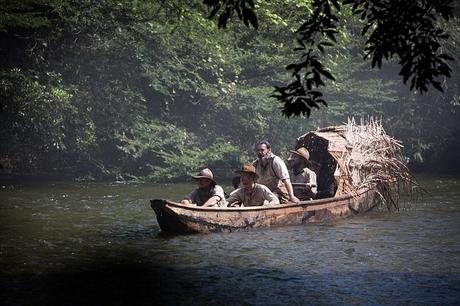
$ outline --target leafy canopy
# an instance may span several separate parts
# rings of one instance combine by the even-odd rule
[[[443,92],[440,77],[451,77],[451,69],[446,61],[453,59],[450,55],[443,53],[440,41],[450,37],[439,25],[439,19],[449,20],[453,15],[453,0],[312,0],[311,5],[313,10],[297,30],[299,47],[294,50],[300,53],[299,61],[286,66],[287,71],[291,71],[293,80],[288,85],[276,87],[274,97],[283,104],[282,113],[287,116],[310,115],[312,109],[327,104],[319,88],[325,85],[325,79],[335,80],[333,74],[325,69],[320,55],[329,47],[337,42],[338,27],[339,21],[338,14],[345,6],[349,6],[354,14],[358,16],[363,23],[361,35],[366,37],[365,58],[372,58],[372,66],[381,68],[383,60],[397,58],[401,67],[400,74],[405,84],[410,80],[410,88],[425,93],[430,85]],[[257,6],[254,0],[204,0],[203,2],[211,8],[210,17],[218,16],[218,26],[225,28],[229,19],[235,14],[247,26],[259,27],[255,11]]]

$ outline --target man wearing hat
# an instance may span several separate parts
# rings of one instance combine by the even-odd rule
[[[197,182],[198,187],[185,197],[181,202],[183,204],[191,205],[193,204],[204,207],[211,206],[225,206],[226,204],[225,196],[223,188],[221,186],[217,185],[213,178],[213,174],[210,169],[206,168],[200,171],[198,175],[192,176]]]
[[[255,168],[251,163],[247,163],[242,166],[241,170],[238,170],[235,172],[240,174],[241,187],[233,191],[229,196],[227,200],[228,206],[259,206],[266,205],[271,206],[280,204],[279,200],[277,196],[271,192],[269,188],[261,184],[256,183],[258,176]]]
[[[316,196],[317,190],[316,173],[309,168],[310,164],[315,162],[309,160],[310,155],[308,150],[304,146],[294,151],[290,151],[291,153],[288,159],[288,167],[291,171],[291,178],[292,184],[294,191],[295,196],[301,200],[310,200]]]

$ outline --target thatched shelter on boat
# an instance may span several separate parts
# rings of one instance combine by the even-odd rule
[[[349,119],[347,124],[319,129],[300,136],[296,143],[296,148],[305,147],[310,151],[310,159],[316,162],[321,166],[318,175],[318,190],[326,189],[333,183],[335,195],[354,194],[363,187],[376,185],[378,193],[387,207],[399,209],[398,198],[401,191],[410,193],[416,182],[407,167],[402,151],[403,146],[399,141],[387,135],[383,128],[381,121],[371,118],[365,122],[362,118],[360,124],[356,123],[354,119]]]

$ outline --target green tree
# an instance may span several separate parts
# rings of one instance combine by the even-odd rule
[[[309,116],[312,108],[317,108],[321,105],[327,105],[319,88],[325,85],[324,79],[336,80],[324,65],[320,54],[325,52],[325,48],[337,42],[339,15],[343,6],[351,6],[352,13],[358,15],[363,23],[361,35],[366,35],[365,57],[372,57],[372,67],[378,66],[380,68],[384,59],[397,58],[401,67],[399,74],[403,76],[404,83],[410,80],[410,89],[414,88],[422,93],[427,91],[429,84],[442,92],[441,77],[450,77],[451,70],[446,61],[454,59],[442,51],[441,40],[447,40],[450,36],[439,26],[438,19],[448,20],[453,17],[453,1],[442,1],[368,0],[311,0],[312,12],[297,30],[299,46],[294,50],[300,52],[300,60],[287,66],[286,69],[292,72],[293,81],[285,86],[276,87],[274,95],[283,105],[282,113],[287,116],[305,114]],[[258,27],[255,0],[203,0],[211,9],[210,18],[219,15],[218,22],[220,27],[226,27],[228,19],[235,15],[248,26]]]
[[[326,70],[334,72],[335,81],[329,80],[323,92],[331,106],[308,119],[302,116],[288,118],[279,114],[284,105],[271,96],[274,86],[280,87],[291,81],[283,67],[296,61],[296,54],[292,52],[297,36],[296,31],[305,21],[305,12],[313,12],[314,7],[311,1],[260,1],[257,6],[258,30],[248,29],[245,24],[233,24],[223,31],[208,17],[207,5],[201,1],[110,1],[48,1],[30,0],[21,2],[10,1],[2,7],[5,17],[0,20],[0,92],[1,104],[0,161],[8,160],[16,164],[16,173],[63,173],[75,177],[110,179],[134,178],[155,180],[181,178],[196,172],[198,167],[209,166],[218,173],[229,175],[242,163],[256,158],[252,147],[258,140],[267,139],[272,143],[275,152],[285,157],[294,144],[295,138],[312,129],[344,122],[351,116],[374,116],[383,118],[390,133],[405,141],[407,156],[433,164],[438,160],[448,160],[438,148],[451,148],[450,131],[458,131],[453,122],[458,116],[458,77],[456,73],[442,85],[445,90],[443,97],[431,92],[421,97],[401,86],[394,69],[399,67],[397,60],[390,61],[380,69],[373,69],[363,60],[366,37],[361,36],[362,22],[347,4],[334,13],[338,16],[336,42],[331,46],[323,45],[325,52],[318,57]],[[442,47],[452,54],[458,54],[459,37],[455,35]],[[437,128],[429,121],[430,115],[448,118],[443,129]],[[456,18],[441,25],[452,33],[457,33],[458,22]]]

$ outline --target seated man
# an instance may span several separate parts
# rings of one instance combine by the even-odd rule
[[[252,164],[248,163],[243,165],[242,170],[235,171],[241,175],[241,185],[242,187],[235,190],[231,193],[227,199],[228,206],[250,206],[275,205],[280,204],[278,197],[271,192],[269,188],[263,185],[256,183],[258,177],[255,168]]]
[[[192,177],[197,180],[198,187],[185,197],[181,202],[182,204],[186,204],[190,205],[194,204],[198,206],[208,207],[209,206],[226,206],[226,203],[224,191],[222,187],[216,184],[213,178],[213,175],[210,169],[206,168],[200,171],[198,175]]]
[[[291,153],[287,161],[288,163],[288,167],[291,171],[291,180],[293,188],[294,195],[302,201],[309,200],[315,198],[317,191],[316,173],[309,168],[310,165],[315,162],[309,160],[309,153],[306,148],[302,147],[295,151],[291,151]]]

